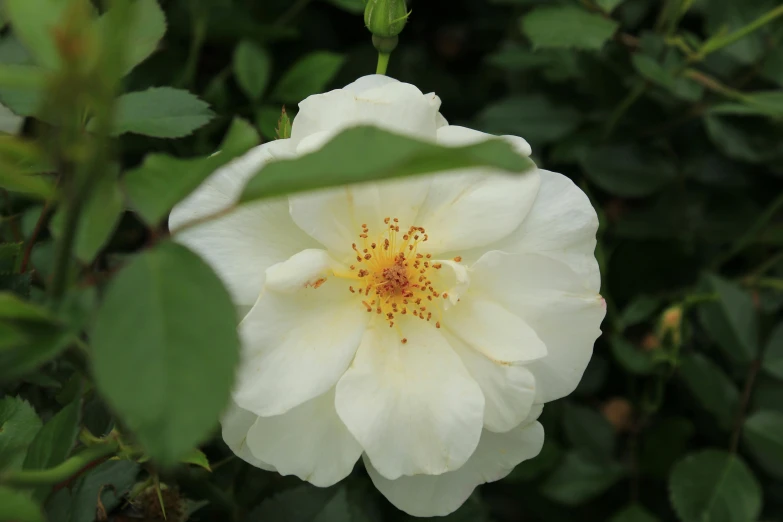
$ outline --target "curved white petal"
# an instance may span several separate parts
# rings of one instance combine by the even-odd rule
[[[500,304],[530,325],[546,347],[547,357],[533,362],[528,367],[536,379],[536,402],[547,402],[568,395],[575,389],[591,357],[594,342],[601,333],[600,325],[605,315],[605,302],[594,290],[588,287],[586,281],[563,263],[542,255],[528,254],[510,254],[495,251],[485,254],[471,269],[471,293],[479,294]]]
[[[336,414],[334,403],[334,388],[326,393],[300,405],[279,416],[259,417],[247,433],[246,446],[258,460],[272,464],[281,475],[294,475],[319,487],[328,487],[338,482],[350,474],[356,462],[362,454],[362,449]]]
[[[287,260],[269,267],[266,272],[265,288],[270,291],[286,293],[296,292],[311,286],[320,286],[337,269],[343,268],[332,259],[326,251],[317,249],[307,249],[296,254]]]
[[[258,418],[258,416],[248,411],[241,409],[232,401],[221,419],[222,435],[225,442],[232,451],[239,457],[246,462],[256,467],[269,471],[275,471],[275,467],[268,463],[261,461],[252,454],[247,446],[246,439],[249,431]]]
[[[453,336],[447,334],[447,339],[471,375],[480,386],[485,397],[484,428],[494,432],[506,432],[517,426],[527,418],[531,411],[535,397],[535,379],[532,373],[524,366],[513,366],[496,363],[465,344]]]
[[[543,445],[544,431],[540,423],[534,422],[522,425],[504,433],[483,432],[477,449],[463,467],[454,471],[435,476],[428,475],[404,476],[394,480],[387,479],[377,471],[369,460],[365,457],[366,468],[376,488],[397,508],[413,516],[427,517],[448,515],[459,508],[478,485],[499,480],[508,475],[516,465],[538,455]]]
[[[290,294],[265,291],[239,326],[243,344],[242,362],[234,392],[234,400],[243,408],[263,416],[279,415],[300,404],[324,393],[332,387],[348,367],[361,341],[369,315],[353,300],[343,280],[331,277],[319,287],[311,286]]]
[[[531,208],[539,189],[539,176],[536,170],[519,176],[490,169],[469,169],[433,177],[429,192],[420,209],[416,222],[429,233],[429,242],[425,245],[428,252],[436,253],[457,251],[485,245],[499,240],[517,228]],[[438,142],[447,145],[463,145],[480,142],[494,137],[471,129],[454,126],[446,126],[438,130]]]
[[[544,255],[566,264],[584,279],[588,288],[597,293],[600,288],[600,274],[595,252],[598,223],[597,215],[588,198],[570,179],[560,174],[540,169],[541,187],[537,198],[526,218],[516,230],[497,244],[489,246],[490,250],[500,250],[511,253],[531,253]]]
[[[280,199],[244,206],[225,216],[183,231],[175,236],[176,240],[198,253],[216,272],[231,293],[236,305],[251,306],[258,297],[264,282],[264,273],[267,267],[284,260],[299,251],[317,244],[294,224],[289,214],[287,199]],[[292,147],[289,140],[278,140],[258,147],[215,172],[193,193],[173,209],[169,219],[169,227],[173,230],[191,221],[227,208],[236,202],[248,178],[269,161],[292,156]]]
[[[430,177],[386,181],[378,183],[355,185],[297,195],[290,197],[290,210],[292,218],[300,228],[323,245],[342,262],[347,260],[338,256],[353,256],[351,248],[352,243],[361,244],[362,225],[368,225],[369,229],[368,236],[371,241],[376,241],[386,230],[385,218],[398,218],[401,231],[415,224],[415,217],[432,181]]]
[[[498,364],[521,364],[544,358],[547,354],[547,348],[531,326],[524,319],[510,311],[499,302],[468,294],[463,297],[457,306],[452,307],[444,316],[443,326],[471,347]]]
[[[456,469],[463,465],[475,449],[480,436],[483,417],[484,399],[480,389],[446,341],[434,326],[411,318],[401,322],[401,334],[394,329],[381,327],[367,331],[354,361],[337,386],[336,405],[339,416],[362,446],[375,467],[383,476],[391,478],[421,473],[437,474]],[[405,336],[407,343],[401,343],[401,335]]]
[[[342,89],[310,96],[299,104],[299,111],[293,122],[291,139],[296,144],[309,135],[321,132],[327,132],[334,134],[348,127],[359,125],[374,125],[395,132],[434,141],[438,122],[439,98],[425,95],[415,86],[397,81],[387,82],[371,77],[361,79],[350,85],[350,89]]]

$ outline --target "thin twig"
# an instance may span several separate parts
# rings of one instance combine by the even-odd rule
[[[732,433],[730,446],[730,450],[733,454],[737,452],[741,433],[744,422],[745,415],[749,402],[754,382],[761,366],[760,360],[756,358],[752,363],[748,371],[739,409]]]

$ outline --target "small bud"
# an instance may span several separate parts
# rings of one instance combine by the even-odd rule
[[[405,0],[367,0],[364,16],[365,24],[374,37],[378,37],[382,39],[396,37],[403,29],[406,23],[409,13],[406,6]]]
[[[675,305],[666,309],[661,315],[658,327],[658,336],[663,339],[669,339],[675,346],[679,346],[682,342],[682,329],[683,311],[681,305]]]
[[[283,106],[280,119],[279,119],[277,128],[276,129],[276,139],[287,139],[291,137],[291,132],[292,124],[291,120],[286,111],[285,106]]]

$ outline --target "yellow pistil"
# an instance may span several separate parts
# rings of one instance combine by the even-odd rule
[[[356,295],[367,312],[382,316],[393,327],[398,316],[408,316],[430,323],[439,329],[442,312],[438,298],[446,299],[449,294],[437,290],[432,280],[434,273],[442,268],[441,263],[433,263],[431,254],[418,253],[419,247],[429,239],[424,228],[413,226],[401,231],[398,219],[386,217],[384,221],[385,228],[379,236],[371,239],[368,224],[362,224],[358,243],[352,244],[356,262],[350,266],[350,278],[354,280],[347,290]]]

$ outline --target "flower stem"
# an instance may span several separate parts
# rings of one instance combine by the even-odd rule
[[[378,57],[378,62],[377,67],[376,74],[382,75],[386,75],[387,70],[390,57],[390,53],[383,53],[379,52]]]
[[[0,483],[20,487],[32,487],[40,485],[50,485],[65,481],[93,462],[113,454],[119,449],[119,444],[114,439],[103,444],[93,446],[86,449],[55,467],[43,470],[28,470],[11,472],[5,475],[0,475]]]
[[[783,15],[783,3],[777,7],[769,11],[750,23],[727,35],[720,37],[713,38],[707,41],[697,54],[696,59],[702,60],[709,54],[730,45],[771,22],[776,18]]]

